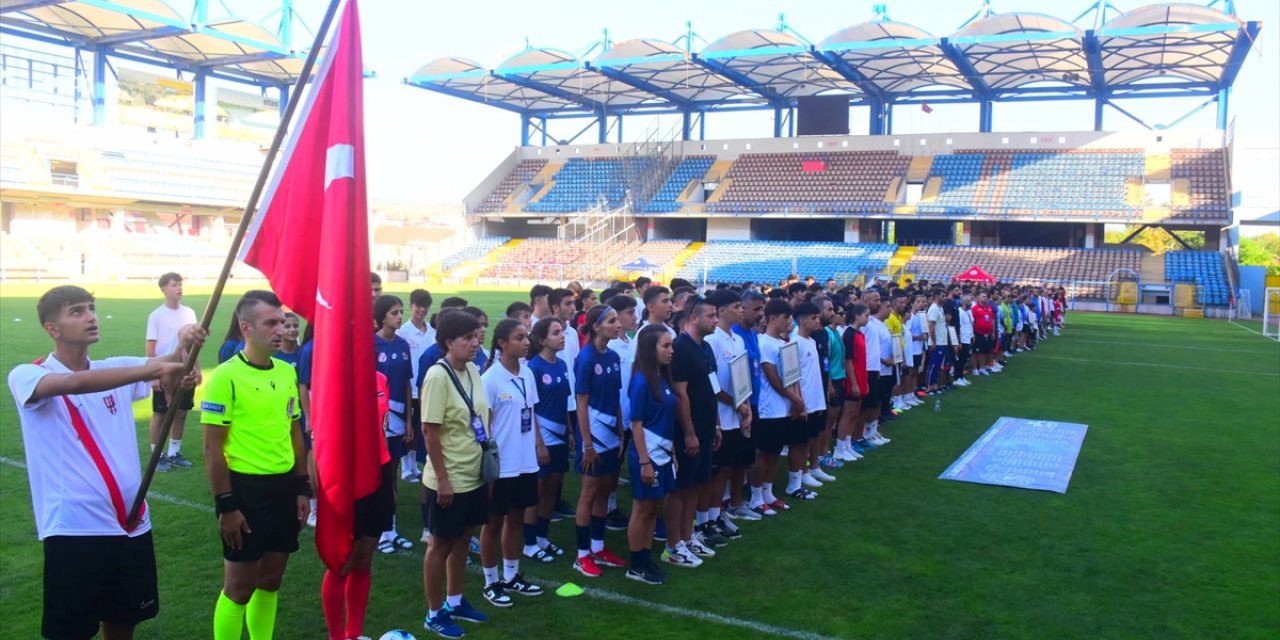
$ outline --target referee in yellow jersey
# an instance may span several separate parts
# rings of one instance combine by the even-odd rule
[[[205,436],[205,457],[216,506],[224,554],[224,585],[214,611],[213,636],[216,640],[239,640],[246,620],[251,640],[273,637],[278,595],[289,554],[297,550],[300,527],[307,517],[312,490],[307,476],[305,451],[299,421],[300,411],[295,368],[271,357],[282,345],[285,319],[279,299],[270,291],[249,291],[238,303],[235,312],[245,348],[214,370],[208,381],[201,407]]]

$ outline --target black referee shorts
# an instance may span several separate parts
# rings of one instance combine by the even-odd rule
[[[293,553],[299,549],[300,523],[297,516],[298,486],[296,476],[292,473],[264,475],[253,475],[230,472],[231,487],[250,531],[241,535],[242,545],[239,550],[233,549],[223,541],[224,559],[233,562],[252,562],[260,560],[266,552]]]

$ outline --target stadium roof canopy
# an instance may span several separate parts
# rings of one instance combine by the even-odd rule
[[[1219,126],[1225,126],[1227,93],[1262,26],[1238,19],[1231,0],[1214,0],[1207,5],[1158,4],[1119,14],[1107,0],[1097,0],[1095,7],[1071,22],[1039,13],[979,13],[951,36],[937,37],[913,25],[892,21],[882,13],[874,20],[844,28],[814,44],[786,26],[736,32],[715,40],[699,51],[692,50],[693,35],[683,38],[683,46],[645,37],[604,46],[597,56],[585,60],[559,49],[529,48],[490,68],[467,58],[449,57],[429,62],[403,81],[409,85],[519,113],[527,131],[530,121],[563,118],[599,118],[603,140],[605,117],[683,112],[687,139],[690,118],[713,112],[752,109],[776,109],[775,135],[783,118],[805,96],[847,95],[851,103],[872,107],[872,133],[885,133],[886,108],[894,104],[965,102],[982,104],[981,130],[990,131],[992,102],[1089,99],[1097,101],[1095,123],[1101,127],[1101,106],[1119,98],[1204,96],[1219,104]],[[1085,28],[1076,25],[1092,12],[1095,20]],[[1221,1],[1226,11],[1213,7]]]
[[[190,71],[205,76],[262,86],[282,88],[295,83],[307,52],[296,49],[291,41],[294,16],[291,2],[284,0],[278,31],[236,18],[209,21],[207,0],[196,0],[192,16],[183,16],[163,0],[0,0],[0,33],[103,54],[110,57]]]

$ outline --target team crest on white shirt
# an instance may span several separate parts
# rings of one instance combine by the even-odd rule
[[[112,415],[117,415],[117,406],[114,395],[108,395],[103,397],[103,401],[106,408]]]

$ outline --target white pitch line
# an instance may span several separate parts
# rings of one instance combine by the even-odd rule
[[[679,616],[741,629],[771,636],[791,638],[795,640],[836,640],[832,636],[782,627],[745,619],[704,611],[662,604],[594,587],[583,587],[584,595],[596,599],[641,608],[668,615]],[[206,512],[213,512],[213,507],[165,494],[150,492],[147,497],[158,501]],[[0,455],[0,464],[26,469],[26,463]],[[544,578],[537,581],[554,589],[563,586],[563,582]],[[393,555],[421,559],[421,554],[412,552],[400,551]]]
[[[1038,360],[1042,359],[1068,361],[1106,365],[1135,366],[1154,368],[1162,368],[1179,369],[1210,373],[1218,373],[1280,377],[1280,373],[1274,372],[1246,371],[1247,370],[1207,368],[1194,366],[1115,360],[1116,361],[1065,357],[1040,354],[1035,358]]]
[[[1122,345],[1136,347],[1144,347],[1167,348],[1179,350],[1194,350],[1229,353],[1245,353],[1256,354],[1258,349],[1231,349],[1203,346],[1196,346],[1175,344],[1122,341],[1096,340],[1073,338],[1070,343],[1108,344],[1111,345]],[[1252,331],[1246,327],[1240,327],[1246,329]]]

